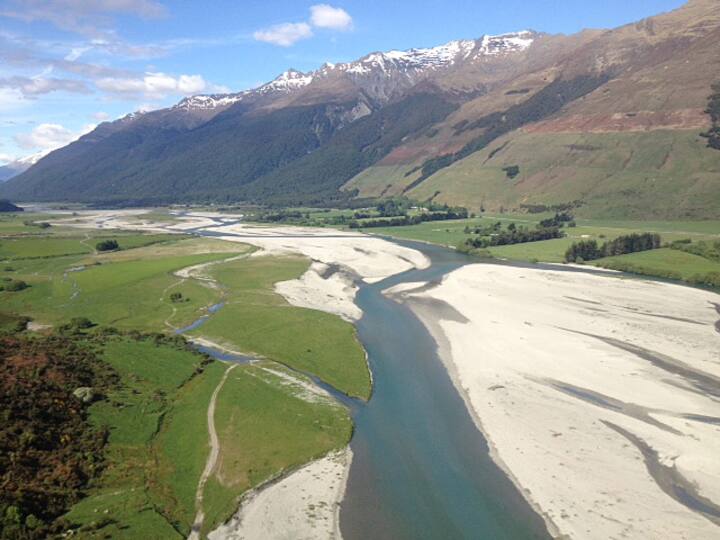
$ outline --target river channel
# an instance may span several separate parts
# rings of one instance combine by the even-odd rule
[[[338,396],[351,409],[355,425],[351,446],[354,456],[339,519],[344,540],[438,540],[461,539],[517,540],[550,538],[544,522],[501,469],[491,459],[487,442],[476,426],[439,356],[436,344],[426,328],[408,308],[384,296],[381,291],[401,283],[439,280],[447,273],[473,261],[468,257],[449,249],[415,242],[398,242],[402,245],[423,252],[433,263],[427,269],[407,271],[374,284],[361,284],[355,301],[365,314],[357,324],[358,336],[367,352],[374,383],[372,398],[367,403]],[[246,358],[230,358],[210,349],[203,349],[218,359],[242,361]],[[221,236],[198,228],[192,232],[205,236]],[[221,235],[233,236],[228,230]]]

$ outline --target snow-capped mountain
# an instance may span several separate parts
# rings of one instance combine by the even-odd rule
[[[185,98],[173,107],[176,109],[197,110],[205,110],[224,109],[250,96],[281,94],[286,94],[302,88],[311,83],[313,79],[313,74],[306,74],[293,69],[289,69],[273,80],[257,88],[236,93],[228,94],[198,95]]]
[[[0,182],[4,182],[25,171],[37,162],[49,152],[47,151],[40,151],[30,155],[20,158],[0,167]]]
[[[345,64],[339,64],[336,69],[355,74],[365,74],[376,68],[386,72],[390,69],[402,69],[424,72],[446,68],[461,62],[478,60],[523,51],[532,45],[535,34],[529,30],[520,32],[495,36],[485,36],[478,40],[457,40],[432,48],[416,48],[403,51],[395,50],[370,54],[356,62]]]
[[[564,193],[605,213],[618,200],[631,217],[656,212],[661,218],[717,215],[718,185],[707,182],[707,171],[720,167],[708,154],[692,169],[685,145],[675,146],[667,136],[649,139],[653,133],[679,132],[697,154],[710,151],[700,134],[708,129],[707,102],[717,81],[717,42],[720,27],[720,1],[692,0],[683,8],[613,30],[588,30],[572,35],[523,32],[452,41],[435,47],[371,52],[354,61],[325,65],[306,73],[290,69],[271,81],[239,93],[190,96],[173,107],[143,112],[100,124],[94,131],[45,157],[28,170],[0,186],[1,198],[33,201],[64,200],[136,204],[206,201],[285,205],[336,205],[356,197],[406,196],[477,208],[521,208],[527,204],[553,205],[565,202]],[[691,172],[676,179],[668,168],[638,171],[634,180],[626,168],[616,169],[617,145],[602,138],[616,130],[627,139],[624,152],[665,152],[673,163],[687,163]],[[507,182],[501,167],[514,165],[525,171],[527,181]],[[620,189],[636,189],[641,205],[628,204]],[[674,185],[671,196],[657,198],[659,185]],[[594,142],[567,146],[568,133],[577,133],[577,140]],[[543,145],[536,162],[528,147]],[[654,209],[646,210],[646,200],[656,201]],[[647,183],[648,174],[658,181]]]
[[[346,78],[358,86],[374,99],[383,101],[391,98],[397,91],[444,70],[466,63],[481,62],[524,51],[532,45],[538,35],[534,31],[523,31],[495,36],[485,36],[476,40],[456,40],[433,48],[415,48],[404,51],[396,50],[372,53],[352,62],[335,64],[327,63],[315,71],[304,73],[294,69],[286,71],[273,80],[256,88],[231,94],[198,95],[183,99],[174,108],[179,109],[205,111],[224,109],[249,97],[286,95],[295,93],[323,80]]]

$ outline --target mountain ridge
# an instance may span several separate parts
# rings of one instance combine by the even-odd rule
[[[652,177],[659,175],[669,192],[662,199],[704,196],[708,202],[720,201],[716,176],[720,169],[719,155],[707,153],[700,134],[711,126],[704,109],[713,83],[713,66],[720,66],[720,3],[695,0],[676,10],[611,30],[588,30],[568,36],[524,31],[470,40],[457,40],[435,47],[370,53],[353,62],[326,65],[307,74],[291,68],[263,86],[237,93],[188,97],[167,109],[129,116],[117,122],[103,124],[77,142],[55,152],[0,188],[0,195],[22,199],[110,202],[139,197],[152,202],[243,201],[258,203],[336,204],[354,198],[400,195],[495,209],[590,200],[579,212],[606,213],[613,199],[621,197],[620,175],[641,194],[651,189]],[[565,152],[563,145],[553,150],[557,164],[542,168],[536,158],[554,147],[553,140],[593,136],[599,141],[583,154]],[[612,159],[614,140],[624,132],[636,156],[648,154],[636,169],[616,171]],[[669,216],[669,207],[689,216],[715,215],[708,205],[662,204],[647,209],[646,214]],[[548,142],[529,154],[515,154],[516,142],[532,138]],[[652,138],[667,156],[656,165],[651,151],[643,147]],[[500,166],[521,165],[518,179],[508,184]],[[684,142],[666,150],[660,132],[669,132]],[[577,81],[598,81],[581,91],[570,90]],[[502,145],[503,149],[478,164],[479,155]],[[606,189],[612,192],[597,206],[591,199]],[[623,210],[632,216],[644,212],[639,205]],[[588,153],[599,166],[586,170]],[[672,179],[682,170],[690,176],[681,178]],[[584,175],[599,182],[594,189]]]

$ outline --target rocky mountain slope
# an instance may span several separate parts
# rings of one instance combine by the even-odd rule
[[[0,188],[0,195],[22,200],[70,200],[129,203],[192,201],[245,201],[286,204],[337,204],[355,197],[402,195],[495,210],[564,205],[575,205],[579,214],[678,217],[716,217],[720,210],[720,155],[700,134],[710,128],[707,100],[720,76],[720,4],[714,0],[693,0],[680,9],[613,30],[586,31],[572,36],[554,36],[529,31],[452,42],[435,48],[372,53],[354,62],[324,66],[311,73],[289,70],[262,87],[234,94],[189,97],[169,109],[134,115],[101,126],[78,141],[56,151]],[[507,167],[519,167],[519,174],[509,178]]]

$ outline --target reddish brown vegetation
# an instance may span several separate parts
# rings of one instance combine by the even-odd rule
[[[117,377],[110,367],[97,358],[89,344],[76,342],[68,337],[52,337],[37,339],[0,336],[0,478],[0,538],[44,538],[63,525],[56,521],[81,495],[83,490],[102,467],[102,452],[107,433],[93,428],[87,421],[87,405],[72,394],[78,387],[92,387],[96,392],[116,383]]]
[[[663,129],[679,130],[701,128],[707,126],[708,121],[706,116],[701,109],[686,109],[673,111],[642,111],[630,113],[570,115],[543,121],[526,126],[524,130],[531,133],[558,133],[562,132],[581,133],[627,132],[648,131]]]

